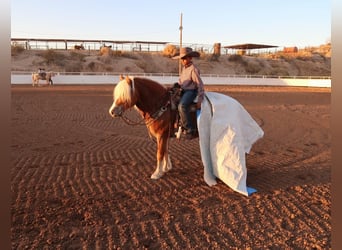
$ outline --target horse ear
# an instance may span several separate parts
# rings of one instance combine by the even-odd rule
[[[131,84],[131,80],[128,75],[127,75],[125,79],[128,84]]]
[[[120,81],[124,80],[124,78],[122,74],[120,74],[120,79],[119,77]]]

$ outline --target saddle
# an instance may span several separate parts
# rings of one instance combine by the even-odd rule
[[[178,83],[174,83],[170,90],[171,100],[171,110],[177,111],[176,112],[176,117],[173,125],[174,131],[171,132],[170,136],[173,137],[177,134],[177,138],[179,137],[179,133],[183,132],[182,131],[182,126],[178,109],[178,105],[180,101],[182,94],[182,90],[179,84]],[[196,132],[195,130],[194,138],[198,137],[197,121],[196,120],[197,116],[196,111],[197,113],[197,102],[198,98],[197,96],[191,104],[190,103],[189,109],[192,121],[195,126]]]
[[[46,80],[46,72],[40,72],[39,75],[42,79],[42,80]]]
[[[177,108],[180,101],[182,95],[182,91],[183,91],[178,83],[176,83],[171,87],[170,91],[171,97],[171,109],[174,110],[178,110]],[[190,112],[196,112],[197,108],[197,104],[198,96],[196,96],[196,97],[192,103],[190,105]]]

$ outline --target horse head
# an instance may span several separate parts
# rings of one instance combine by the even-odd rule
[[[114,89],[113,94],[114,100],[112,105],[109,110],[109,114],[113,117],[118,117],[122,115],[126,110],[134,106],[136,102],[136,99],[134,95],[134,79],[130,79],[127,75],[125,79],[121,74],[119,82]]]

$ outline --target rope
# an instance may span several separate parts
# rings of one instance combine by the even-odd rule
[[[146,122],[144,117],[139,121],[134,121],[129,118],[126,116],[122,115],[121,117],[122,119],[126,124],[134,126],[139,125],[144,125],[148,126],[153,123],[160,118],[167,109],[167,108],[170,103],[170,101],[169,100],[166,104],[161,107],[161,108],[151,115],[151,119],[152,118],[150,121]]]

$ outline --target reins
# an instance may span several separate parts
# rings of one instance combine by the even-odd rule
[[[144,117],[140,118],[142,119],[138,121],[134,121],[123,114],[121,117],[122,120],[127,124],[132,126],[143,125],[149,126],[150,125],[160,118],[167,110],[168,104],[169,106],[171,102],[169,99],[166,103],[150,116],[153,119],[151,119],[146,122],[146,118]]]
[[[133,126],[139,125],[143,125],[145,124],[144,122],[144,118],[143,118],[139,121],[138,122],[134,121],[127,117],[123,115],[121,115],[120,118],[127,124]]]

